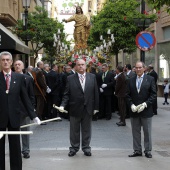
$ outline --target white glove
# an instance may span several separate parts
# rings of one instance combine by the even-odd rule
[[[101,88],[102,87],[103,88],[107,87],[107,84],[102,84]]]
[[[58,110],[61,112],[64,112],[64,107],[62,106],[60,106]]]
[[[136,106],[137,110],[138,111],[142,104],[140,104]]]
[[[102,94],[104,90],[101,88],[100,87],[100,91]]]
[[[37,117],[36,116],[33,120],[35,124],[36,122],[39,126],[41,123],[41,122],[39,118]]]
[[[137,112],[137,107],[133,104],[132,103],[131,108],[132,112]]]
[[[2,138],[4,134],[2,133],[0,133],[0,140]]]
[[[93,116],[94,115],[98,112],[100,112],[98,110],[94,110]]]
[[[142,112],[146,107],[147,109],[147,105],[144,101],[144,103],[142,103],[138,110],[138,113]]]
[[[51,92],[51,90],[47,85],[47,89],[46,92],[49,93]]]

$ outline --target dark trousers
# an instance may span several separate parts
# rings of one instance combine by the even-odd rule
[[[100,98],[100,104],[99,108],[100,106],[99,113],[99,117],[102,118],[106,117],[107,118],[111,118],[112,114],[112,108],[111,104],[112,100],[112,96],[110,95],[101,95]]]
[[[43,117],[42,118],[43,120],[48,118],[48,111],[49,99],[49,95],[50,94],[46,93],[46,102],[44,102],[44,106],[43,115],[42,114]]]
[[[90,143],[91,139],[91,126],[92,116],[88,114],[88,113],[85,108],[84,109],[83,113],[79,113],[81,114],[80,117],[76,117],[70,116],[70,145],[71,143],[70,151],[77,152],[79,151],[80,147],[80,136],[83,136],[82,137],[82,150],[83,152],[87,152],[91,151]],[[80,134],[81,131],[81,135]]]
[[[120,118],[120,122],[121,122],[125,123],[126,111],[126,102],[125,97],[118,97],[118,102],[119,110]]]
[[[20,139],[20,135],[8,135],[9,145],[10,162],[10,170],[22,170],[22,159],[21,154]],[[5,170],[5,136],[3,136],[0,140],[0,170]],[[7,128],[2,128],[0,128],[0,131],[6,131],[6,129],[8,129],[8,131],[20,131],[20,128],[12,128],[10,124],[11,123],[9,123]]]
[[[167,103],[168,95],[168,93],[164,93],[164,95],[165,101],[163,101]]]
[[[59,95],[54,95],[50,94],[48,100],[49,101],[48,106],[48,112],[49,118],[54,118],[58,116],[58,113],[59,111],[53,107],[53,103],[54,104],[57,106],[59,106]]]
[[[156,114],[157,114],[157,97],[153,102],[152,106],[153,108],[153,113]]]
[[[40,119],[41,120],[42,120],[44,112],[44,101],[45,103],[43,96],[41,95],[36,95],[36,99],[37,103],[36,111],[37,115]]]

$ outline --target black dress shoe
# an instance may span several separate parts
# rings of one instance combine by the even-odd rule
[[[133,154],[127,156],[132,157],[142,156],[142,153],[140,152],[135,152],[137,151],[133,152]]]
[[[126,126],[126,123],[120,122],[115,123],[119,126]]]
[[[91,152],[84,152],[84,155],[87,156],[91,156],[92,155]]]
[[[70,151],[68,154],[69,157],[74,157],[72,156],[76,155],[76,152]]]
[[[150,158],[152,158],[152,154],[150,152],[146,152],[145,155],[145,157]]]
[[[111,117],[107,117],[106,120],[111,120]]]
[[[30,156],[29,153],[24,153],[23,156],[23,158],[27,159],[31,157]]]

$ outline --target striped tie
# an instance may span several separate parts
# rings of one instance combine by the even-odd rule
[[[9,90],[10,84],[10,74],[6,74],[6,90]]]
[[[84,81],[84,75],[80,75],[80,80],[82,84]]]

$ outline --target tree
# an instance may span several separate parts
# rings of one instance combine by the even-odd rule
[[[49,52],[48,48],[49,46],[53,47],[54,37],[53,39],[53,34],[58,32],[59,27],[62,31],[64,29],[63,25],[56,20],[52,19],[53,18],[48,18],[48,14],[46,10],[44,8],[40,7],[35,7],[35,11],[31,13],[29,13],[28,18],[28,26],[27,30],[24,29],[22,20],[18,20],[18,24],[16,26],[14,30],[14,34],[15,33],[24,40],[25,38],[29,39],[32,46],[32,51],[34,56],[34,60],[35,62],[38,56],[38,52],[43,48],[47,48],[46,49],[47,54]],[[61,36],[63,40],[64,38],[65,34],[62,34]]]
[[[165,5],[165,7],[166,5],[165,10],[167,10],[167,12],[170,12],[170,1],[168,0],[146,0],[146,2],[150,5],[151,5],[152,8],[157,10],[161,10],[159,9]]]
[[[89,45],[91,49],[93,49],[97,46],[99,46],[103,43],[100,40],[100,35],[103,35],[107,41],[108,39],[107,30],[111,28],[111,31],[114,35],[115,39],[115,43],[113,44],[112,44],[109,55],[113,54],[116,55],[116,66],[118,63],[118,54],[120,50],[122,50],[130,54],[136,50],[135,39],[136,36],[139,31],[139,28],[135,25],[134,20],[134,18],[152,18],[153,20],[157,19],[155,15],[148,15],[142,14],[138,11],[136,10],[137,8],[140,4],[135,0],[123,0],[125,1],[117,0],[112,1],[112,2],[108,1],[104,6],[102,10],[95,16],[92,17],[92,27],[90,33],[90,35],[88,41],[88,45]]]

